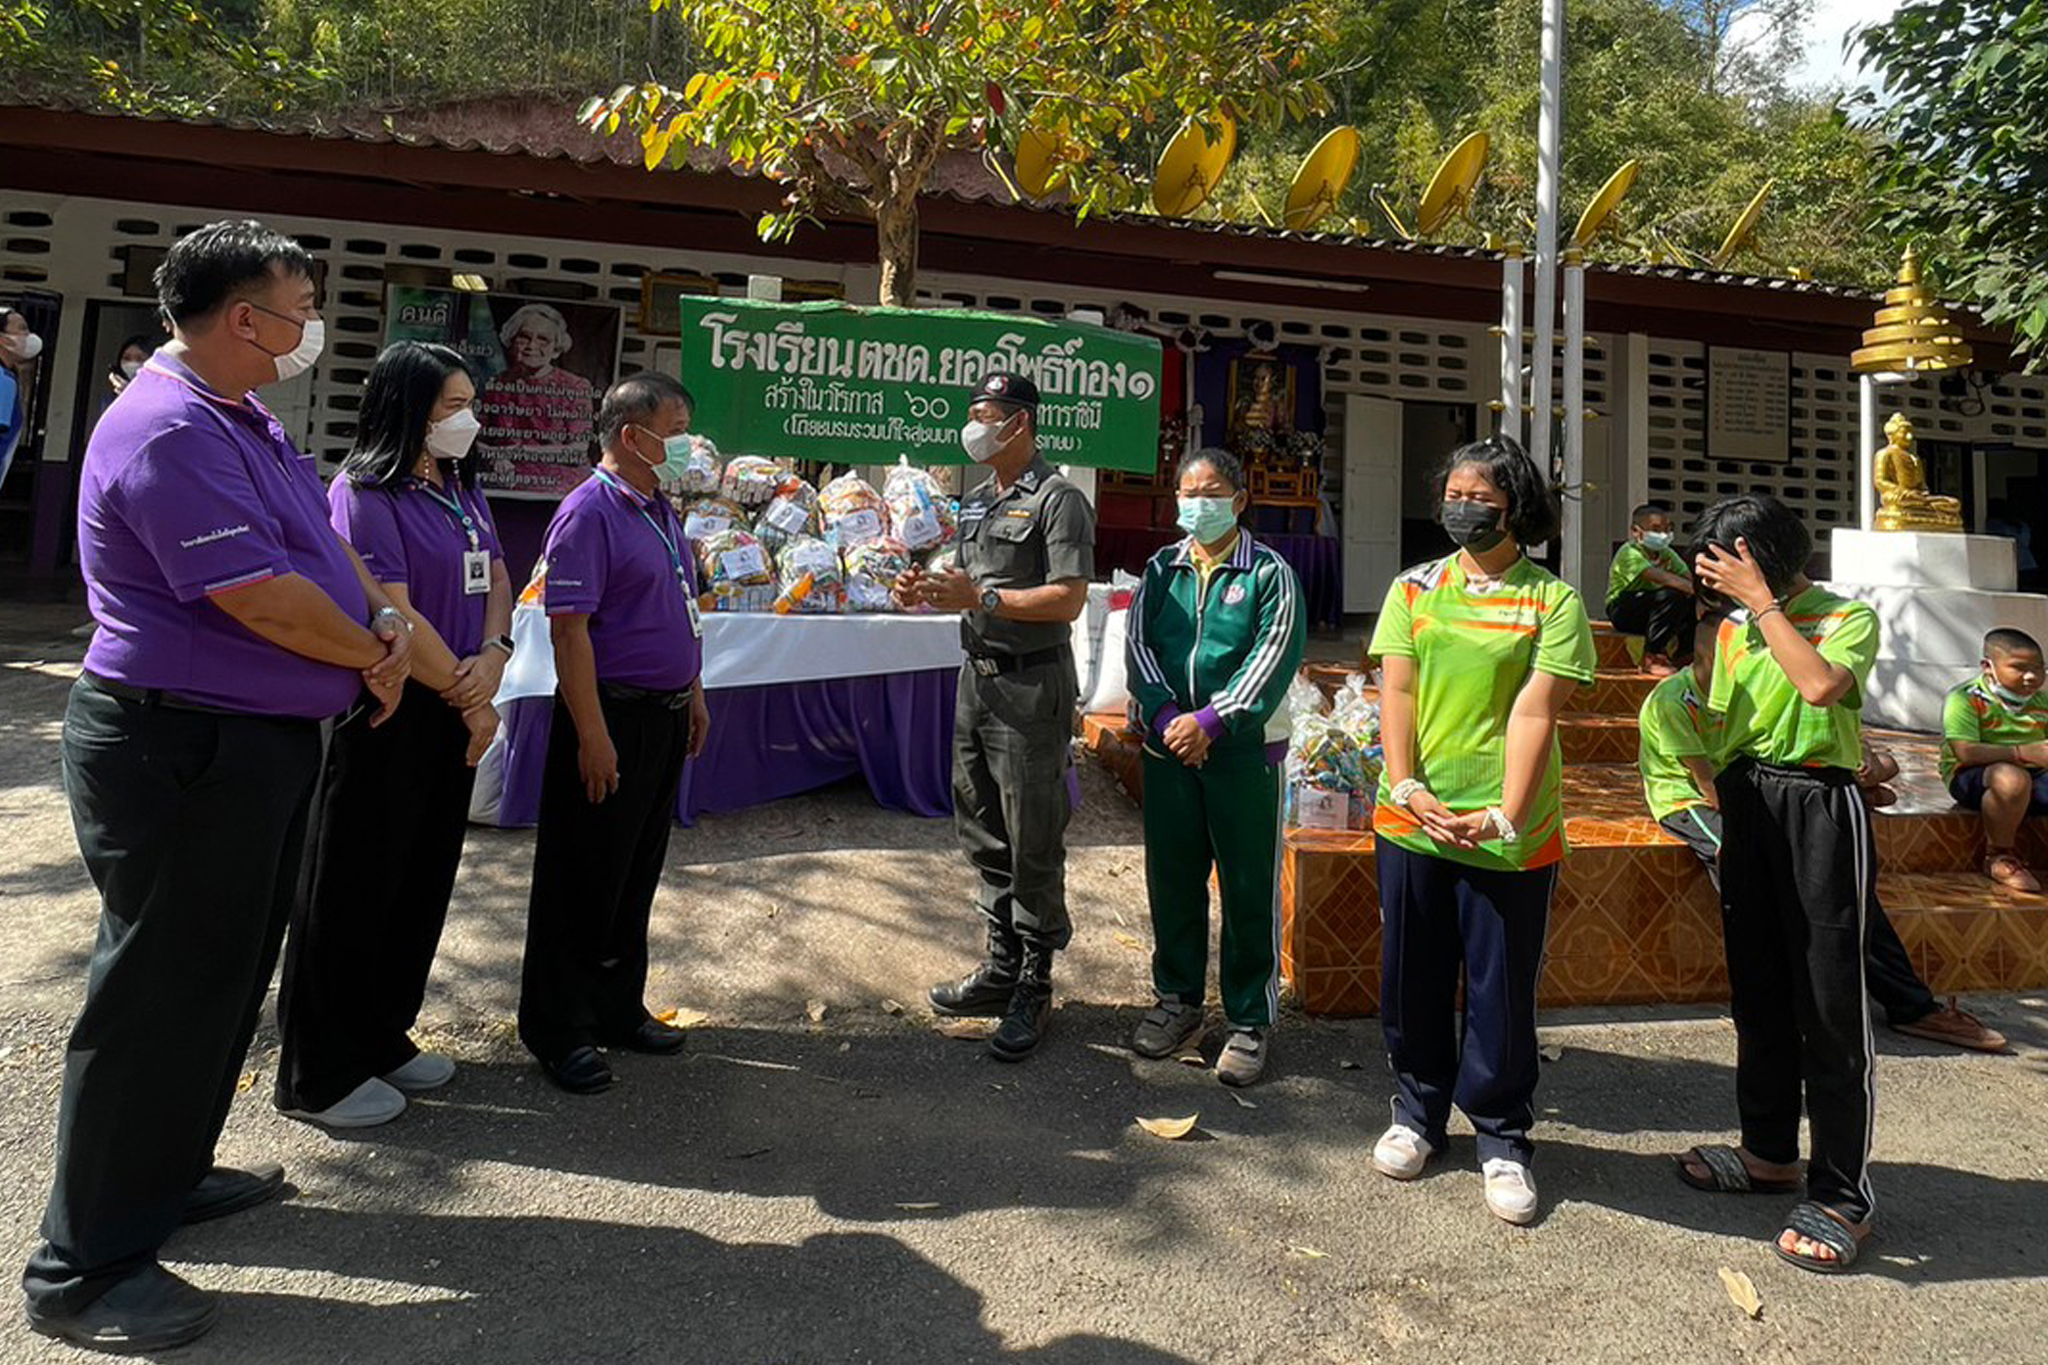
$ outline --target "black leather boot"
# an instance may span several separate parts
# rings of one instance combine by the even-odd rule
[[[991,920],[988,929],[987,958],[971,973],[957,981],[940,983],[929,990],[928,998],[936,1014],[955,1017],[1001,1017],[1007,1009],[1017,981],[1023,949],[1020,939]]]
[[[1054,950],[1035,944],[1025,944],[1017,981],[998,1029],[988,1043],[989,1051],[996,1059],[1011,1062],[1021,1061],[1035,1051],[1049,1029],[1052,1006],[1052,987],[1051,972]]]

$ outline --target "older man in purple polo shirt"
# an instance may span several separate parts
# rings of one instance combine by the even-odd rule
[[[649,912],[665,859],[684,762],[702,750],[709,721],[703,693],[695,563],[680,521],[659,490],[657,471],[672,458],[686,459],[693,401],[680,382],[645,371],[614,384],[599,410],[602,463],[560,506],[547,532],[545,596],[556,660],[558,691],[543,778],[519,1014],[520,1037],[553,1082],[571,1093],[595,1093],[614,1081],[599,1046],[666,1055],[682,1050],[683,1033],[653,1019],[644,1006]]]
[[[410,647],[403,620],[330,525],[317,473],[250,390],[303,372],[322,348],[310,257],[300,245],[251,221],[201,227],[171,248],[156,280],[174,339],[148,362],[96,427],[83,460],[78,524],[81,561],[97,629],[69,703],[61,742],[65,783],[84,861],[104,901],[83,1004],[66,1052],[53,1187],[24,1282],[31,1327],[83,1347],[132,1353],[169,1349],[202,1335],[217,1318],[217,1301],[159,1266],[157,1250],[178,1226],[252,1207],[283,1187],[280,1167],[235,1171],[212,1163],[291,907],[321,746],[319,724],[370,694],[387,715],[408,676]]]

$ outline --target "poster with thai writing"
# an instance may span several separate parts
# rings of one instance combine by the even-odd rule
[[[494,496],[557,500],[583,482],[598,455],[595,421],[597,406],[616,374],[622,326],[620,309],[610,305],[396,284],[387,288],[385,339],[436,342],[453,348],[468,360],[477,389],[475,410],[482,426],[471,457],[480,461],[480,485]]]
[[[988,374],[1004,370],[1030,377],[1041,393],[1037,433],[1041,453],[1052,463],[1150,472],[1159,458],[1161,349],[1157,339],[1102,327],[989,312],[854,307],[830,301],[794,305],[685,296],[681,300],[681,379],[698,400],[694,429],[712,438],[724,452],[824,460],[856,465],[891,464],[901,455],[922,463],[965,463],[959,435],[972,389]]]

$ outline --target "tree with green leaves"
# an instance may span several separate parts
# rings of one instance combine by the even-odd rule
[[[1251,13],[1221,0],[694,0],[652,0],[680,16],[704,59],[680,87],[652,81],[622,88],[582,110],[592,126],[638,130],[650,170],[679,163],[696,146],[783,186],[783,200],[758,223],[764,240],[786,238],[807,221],[830,215],[870,218],[877,226],[882,302],[909,307],[915,299],[919,198],[943,157],[972,153],[997,168],[1027,129],[1047,140],[1055,167],[1051,182],[1081,215],[1133,206],[1145,168],[1185,119],[1215,129],[1223,118],[1274,125],[1323,112],[1330,98],[1318,61],[1332,34],[1335,0],[1297,0]]]
[[[1907,0],[1887,23],[1865,30],[1859,41],[1884,90],[1861,98],[1861,113],[1883,139],[1879,160],[1884,215],[1893,232],[1918,239],[1949,292],[1966,300],[1990,321],[2011,327],[2031,366],[2042,367],[2048,341],[2048,0]]]
[[[189,0],[0,0],[0,63],[15,96],[88,96],[97,105],[122,112],[204,117],[253,108],[272,110],[298,106],[310,98],[327,73],[317,64],[294,58],[263,37],[257,5],[236,0],[203,6]]]

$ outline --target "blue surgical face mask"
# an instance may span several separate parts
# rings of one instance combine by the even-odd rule
[[[1655,551],[1661,551],[1669,548],[1673,538],[1672,533],[1667,531],[1662,532],[1644,531],[1641,538],[1642,543],[1645,548]]]
[[[2031,696],[2013,691],[1998,683],[1995,677],[1987,671],[1984,675],[1984,680],[1989,691],[2002,702],[2013,708],[2024,708],[2031,700]]]
[[[1233,497],[1182,496],[1178,498],[1177,524],[1202,544],[1207,545],[1223,539],[1235,525],[1237,520]]]

